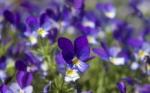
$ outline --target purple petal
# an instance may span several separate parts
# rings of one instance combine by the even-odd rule
[[[142,46],[143,42],[142,40],[134,38],[130,38],[128,41],[128,45],[133,47],[136,48],[140,48]]]
[[[136,87],[136,91],[139,93],[150,93],[150,85],[148,84],[146,84],[142,86],[141,85],[137,85]]]
[[[120,93],[126,93],[126,86],[124,82],[122,81],[118,83],[117,86],[119,90]]]
[[[15,16],[11,11],[7,10],[5,10],[3,14],[5,19],[11,23],[14,24],[15,22]]]
[[[0,58],[0,69],[5,69],[6,67],[6,58],[7,57],[3,56],[1,57]]]
[[[19,85],[22,89],[30,85],[31,85],[32,81],[33,78],[32,73],[23,71],[18,71],[16,77],[17,81]]]
[[[4,84],[3,83],[0,87],[0,93],[7,93],[8,90],[8,86]]]
[[[26,71],[27,69],[27,62],[25,62],[21,60],[17,60],[15,64],[16,69],[22,71]]]
[[[102,48],[95,48],[94,47],[93,52],[99,56],[102,60],[107,61],[108,61],[109,57],[108,53]]]
[[[65,69],[66,63],[61,53],[57,53],[59,54],[56,54],[55,58],[57,66],[59,72],[64,73],[65,73]]]
[[[49,31],[48,36],[48,37],[51,43],[54,43],[55,42],[58,35],[58,29],[57,28],[53,28]]]
[[[73,5],[75,9],[79,9],[82,8],[84,1],[85,0],[73,0]]]
[[[68,39],[63,37],[62,37],[58,39],[58,45],[59,47],[62,51],[63,58],[64,58],[66,62],[68,62],[72,61],[72,60],[74,56],[74,50],[72,42]]]
[[[85,37],[87,36],[81,36],[77,38],[74,42],[75,49],[76,55],[79,59],[83,61],[89,58],[90,54],[90,49],[87,38]]]
[[[90,67],[89,66],[88,64],[84,62],[81,62],[79,63],[74,66],[76,70],[77,69],[79,72],[84,73],[86,71],[88,71],[86,70]]]
[[[37,18],[33,16],[29,16],[28,18],[27,16],[26,22],[28,26],[29,26],[31,30],[33,30],[37,29],[39,25],[38,20]]]
[[[40,15],[40,25],[43,25],[48,19],[48,15],[45,13],[44,13]]]

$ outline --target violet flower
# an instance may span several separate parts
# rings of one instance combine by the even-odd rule
[[[50,29],[50,23],[51,25],[50,21],[47,20],[47,21],[42,22],[41,21],[45,20],[43,19],[44,20],[40,20],[37,18],[33,16],[29,16],[26,20],[27,25],[28,23],[28,28],[26,32],[24,33],[26,37],[28,37],[30,43],[29,44],[33,45],[37,44],[38,40],[38,36],[39,37],[45,38],[48,34]],[[41,25],[40,23],[40,21],[42,23]]]
[[[90,46],[89,48],[88,42],[86,36],[81,36],[77,38],[76,38],[74,42],[74,46],[70,40],[64,37],[59,38],[58,43],[59,48],[62,50],[62,54],[65,61],[71,66],[72,66],[78,70],[80,71],[78,72],[85,72],[88,68],[89,67],[87,63],[85,63],[86,60],[90,58]]]
[[[121,81],[117,83],[117,86],[119,90],[119,93],[126,93],[126,85],[124,81]]]
[[[103,42],[101,42],[101,46],[103,47],[99,48],[95,48],[94,47],[93,52],[97,55],[103,60],[107,62],[109,62],[109,61],[115,65],[125,65],[126,60],[124,56],[120,56],[119,54],[121,51],[122,50],[118,47],[119,48],[108,48],[106,44]]]
[[[58,43],[59,48],[62,50],[61,54],[56,55],[56,61],[58,65],[59,70],[61,70],[64,75],[65,72],[65,81],[67,82],[74,81],[78,79],[79,79],[79,74],[77,73],[82,73],[86,71],[89,67],[90,66],[86,63],[85,63],[89,58],[90,60],[90,50],[86,36],[81,36],[77,38],[76,38],[74,42],[74,46],[70,40],[64,37],[59,38]]]
[[[135,86],[135,93],[149,93],[150,91],[150,85],[149,84],[145,84],[143,85],[139,85]]]
[[[97,9],[103,13],[106,17],[111,19],[115,18],[116,14],[116,10],[115,6],[111,3],[98,3],[96,6]]]
[[[12,83],[10,86],[10,90],[14,92],[12,93],[21,93],[19,92],[24,93],[32,93],[33,89],[33,87],[31,85],[33,78],[32,73],[29,72],[19,71],[17,73],[16,80],[17,78],[17,83]]]
[[[0,93],[8,93],[8,86],[5,84],[1,84],[0,87]]]

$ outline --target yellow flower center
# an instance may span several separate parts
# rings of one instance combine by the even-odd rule
[[[70,76],[74,74],[74,71],[71,69],[70,69],[66,71],[66,74]]]
[[[38,34],[42,36],[45,32],[46,31],[42,28],[39,28],[37,31]]]
[[[80,63],[80,60],[79,59],[75,57],[73,60],[73,64],[76,65]]]
[[[36,37],[32,36],[30,36],[29,39],[30,42],[33,43],[37,41]]]
[[[21,89],[19,89],[19,93],[26,93]]]
[[[147,53],[145,51],[141,50],[140,50],[138,54],[138,57],[143,58]]]

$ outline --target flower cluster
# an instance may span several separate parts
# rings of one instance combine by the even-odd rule
[[[116,86],[120,93],[150,93],[150,82],[149,78],[150,72],[150,24],[148,12],[150,1],[148,0],[128,0],[127,4],[119,5],[112,2],[99,2],[95,0],[90,4],[91,1],[85,0],[9,0],[1,0],[0,3],[0,93],[72,93],[117,93]]]

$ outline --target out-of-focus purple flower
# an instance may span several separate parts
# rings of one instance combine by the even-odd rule
[[[21,89],[23,89],[31,85],[33,78],[32,73],[31,72],[19,71],[18,70],[16,77],[17,82]]]
[[[18,84],[18,83],[15,82],[13,83],[9,86],[9,90],[8,93],[33,93],[33,87],[31,85],[26,87],[22,89]]]
[[[0,89],[0,93],[8,93],[8,86],[5,84],[1,84]]]
[[[144,0],[129,0],[129,7],[131,7],[131,13],[136,16],[142,19],[144,19],[144,15],[143,14],[138,7],[138,5]]]
[[[39,19],[38,18],[33,16],[29,16],[26,21],[26,22],[28,26],[28,30],[24,33],[27,38],[28,36],[29,41],[31,45],[35,45],[38,41],[38,37],[40,37],[45,38],[49,36],[47,35],[51,36],[49,35],[53,36],[54,39],[57,35],[57,30],[56,30],[52,28],[54,27],[50,24],[52,24],[49,17],[44,14],[43,13]],[[53,31],[54,30],[54,35],[53,33],[52,35],[53,32],[50,31]],[[52,37],[51,38],[52,40]]]
[[[111,19],[114,18],[115,18],[116,14],[116,10],[115,6],[111,3],[98,3],[96,6],[97,9],[101,12],[107,17]]]
[[[119,47],[118,49],[116,48],[111,48],[109,49],[106,44],[107,43],[101,42],[101,46],[103,47],[99,48],[95,48],[94,47],[93,52],[98,55],[101,59],[108,62],[109,61],[115,65],[124,65],[126,61],[125,57],[124,56],[120,56],[118,55],[120,52],[121,51]]]
[[[126,44],[128,40],[132,37],[133,33],[133,27],[126,22],[119,20],[121,21],[117,21],[116,24],[116,26],[113,32],[113,36],[116,40],[120,41],[120,43]]]
[[[145,84],[143,85],[139,85],[135,86],[135,93],[150,93],[150,85],[149,84]]]
[[[120,93],[126,93],[126,86],[125,82],[121,81],[118,83],[117,82],[117,86],[118,88]]]
[[[58,35],[58,29],[56,28],[52,28],[49,32],[47,36],[50,42],[53,43],[55,42]]]
[[[20,13],[18,12],[13,12],[9,10],[5,10],[3,14],[6,21],[7,20],[9,22],[19,30],[24,32],[25,30],[26,32],[26,25],[22,22]]]
[[[32,53],[31,52],[27,52],[23,55],[25,56],[21,59],[16,61],[15,66],[17,70],[30,72],[34,72],[38,70],[40,70],[41,62],[40,58]]]
[[[78,10],[81,10],[79,9],[83,8],[84,4],[84,0],[66,0],[68,4],[69,4],[74,8]]]
[[[5,69],[6,67],[6,59],[8,59],[4,56],[0,57],[0,69]]]

